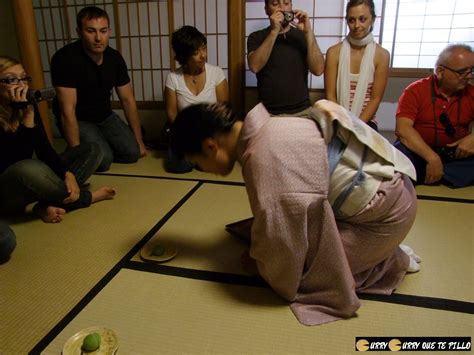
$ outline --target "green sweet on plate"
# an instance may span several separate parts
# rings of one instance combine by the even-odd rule
[[[154,256],[161,256],[165,254],[165,249],[163,245],[157,244],[153,249],[151,255]]]
[[[91,333],[84,338],[82,346],[82,350],[85,352],[91,352],[96,350],[100,347],[101,341],[101,336],[97,333]]]

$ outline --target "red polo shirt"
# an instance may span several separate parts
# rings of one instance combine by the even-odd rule
[[[436,118],[436,133],[438,146],[444,146],[468,135],[470,123],[474,120],[474,87],[470,84],[462,91],[455,95],[447,99],[439,93],[436,77],[432,76],[418,80],[407,87],[402,94],[399,100],[396,116],[398,118],[402,117],[410,119],[414,121],[414,127],[419,133],[427,144],[434,148],[435,142],[435,129],[434,118]],[[450,121],[456,131],[454,137],[447,136],[445,132],[445,127],[440,121],[440,116],[443,112],[447,113]],[[435,94],[434,111],[432,101],[432,81],[434,81]],[[458,110],[460,106],[460,113],[458,117]]]

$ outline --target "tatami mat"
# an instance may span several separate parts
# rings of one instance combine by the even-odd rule
[[[101,202],[88,208],[68,213],[60,224],[45,224],[37,219],[8,221],[17,236],[17,246],[10,261],[0,267],[1,302],[0,300],[1,328],[0,354],[12,353],[20,354],[28,351],[66,315],[86,293],[130,251],[157,222],[195,186],[194,182],[98,176],[92,176],[91,181],[91,190],[103,185],[116,187],[117,195],[114,200]]]
[[[428,201],[418,200],[418,207],[416,219],[413,227],[404,243],[412,247],[418,255],[423,258],[421,272],[407,276],[397,291],[399,293],[453,299],[474,302],[474,261],[473,257],[474,251],[473,245],[474,235],[474,204],[443,202],[445,201]]]
[[[183,276],[191,269],[198,270],[198,278],[204,273],[223,275],[221,281],[233,273],[243,280],[248,279],[240,266],[240,256],[246,247],[246,243],[229,235],[224,229],[225,225],[252,216],[238,165],[227,179],[196,171],[186,174],[169,174],[164,171],[162,159],[153,151],[135,164],[114,164],[109,172],[91,177],[91,189],[106,185],[115,187],[119,193],[116,198],[67,214],[65,220],[57,225],[45,224],[35,218],[23,217],[7,221],[17,234],[18,245],[10,261],[0,266],[1,297],[0,302],[0,354],[25,354],[48,334],[62,333],[45,353],[58,354],[65,340],[78,330],[93,325],[108,325],[118,333],[121,345],[119,353],[259,353],[353,353],[355,336],[449,335],[456,336],[472,335],[472,315],[364,300],[357,319],[309,328],[298,324],[286,304],[268,288],[232,285],[121,269],[138,263],[127,263],[128,259],[140,260],[133,252],[161,226],[152,241],[167,239],[176,243],[179,249],[177,257],[164,265],[177,268]],[[473,285],[473,204],[453,201],[474,199],[474,187],[454,190],[441,186],[416,188],[419,195],[439,197],[439,201],[419,200],[418,218],[406,241],[424,259],[421,272],[407,276],[397,292],[401,294],[472,302],[474,298]],[[66,320],[74,317],[91,298],[91,303],[61,332]]]
[[[339,321],[316,327],[307,327],[298,323],[287,305],[270,290],[265,288],[230,285],[128,270],[122,270],[102,291],[58,336],[45,350],[43,354],[58,354],[69,337],[85,327],[102,325],[115,330],[119,343],[118,352],[122,354],[175,354],[179,353],[198,354],[331,354],[353,353],[355,336],[434,336],[432,325],[436,323],[436,335],[449,336],[472,335],[472,315],[388,304],[364,300],[357,317],[346,321]]]
[[[403,294],[444,298],[466,301],[474,301],[473,288],[473,254],[474,204],[456,204],[457,208],[453,208],[454,203],[434,201],[419,201],[416,221],[405,243],[411,246],[423,258],[422,269],[419,273],[408,275],[397,292]],[[249,206],[244,187],[203,184],[193,195],[168,221],[148,243],[156,243],[161,241],[174,242],[179,248],[178,256],[165,265],[201,270],[238,274],[245,274],[241,267],[240,256],[246,247],[246,243],[228,234],[224,229],[225,225],[251,216]],[[133,260],[140,260],[137,255]]]
[[[252,216],[244,186],[228,186],[213,184],[203,184],[190,198],[168,221],[148,243],[170,242],[178,246],[178,256],[165,265],[202,270],[215,271],[229,273],[242,273],[240,260],[240,256],[247,247],[245,242],[234,237],[225,231],[225,225]],[[135,255],[134,260],[139,260],[139,255]]]
[[[188,173],[182,174],[174,174],[166,172],[164,168],[164,160],[166,151],[149,150],[148,155],[140,159],[135,164],[122,164],[114,163],[108,171],[102,174],[116,174],[148,176],[163,177],[184,179],[203,180],[214,180],[238,183],[243,183],[240,165],[236,164],[232,172],[228,176],[224,177],[202,172],[195,169]]]

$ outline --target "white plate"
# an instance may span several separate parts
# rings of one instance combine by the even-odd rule
[[[118,340],[116,335],[114,331],[108,328],[100,326],[94,326],[82,330],[77,333],[68,339],[63,348],[62,353],[64,355],[79,355],[83,354],[98,355],[111,355],[115,354],[118,348]],[[93,333],[98,333],[101,337],[101,343],[99,349],[87,353],[82,351],[82,345],[84,338],[88,335]]]
[[[152,262],[161,263],[168,261],[172,259],[177,255],[178,251],[177,246],[171,243],[165,242],[167,241],[163,242],[159,241],[150,242],[143,247],[140,252],[140,255],[143,260]],[[152,253],[155,246],[160,245],[164,248],[164,254],[159,256],[153,255]]]

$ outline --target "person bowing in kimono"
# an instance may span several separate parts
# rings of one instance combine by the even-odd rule
[[[240,162],[253,217],[249,235],[250,247],[246,265],[252,260],[260,274],[276,293],[288,301],[293,312],[299,321],[306,325],[316,325],[354,316],[360,305],[357,292],[389,295],[400,285],[407,271],[418,271],[420,258],[407,246],[399,246],[410,230],[416,216],[416,195],[410,178],[415,179],[414,168],[410,161],[381,136],[344,108],[333,102],[322,100],[313,105],[309,119],[293,117],[272,117],[261,103],[255,106],[243,120],[236,119],[228,107],[222,104],[203,104],[191,106],[180,112],[171,127],[171,147],[203,171],[226,176],[233,170],[235,162]]]

